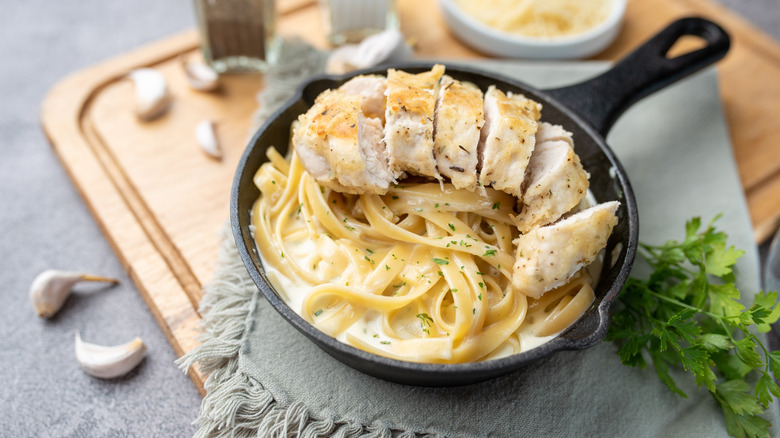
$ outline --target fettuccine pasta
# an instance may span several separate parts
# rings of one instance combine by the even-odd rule
[[[271,147],[267,153],[269,159],[258,171],[253,180],[262,193],[252,210],[255,239],[268,275],[280,296],[301,316],[327,334],[363,350],[394,359],[431,363],[459,363],[491,359],[526,351],[554,337],[578,319],[594,301],[591,276],[584,268],[565,284],[533,300],[511,287],[512,267],[517,249],[512,242],[519,234],[511,218],[516,200],[511,195],[489,188],[472,192],[436,182],[406,182],[394,186],[385,194],[346,195],[319,185],[304,169],[293,151],[286,159]]]

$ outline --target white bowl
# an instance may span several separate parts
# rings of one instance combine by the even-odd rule
[[[466,13],[456,4],[456,0],[439,0],[443,15],[451,31],[461,40],[468,45],[487,54],[504,57],[546,59],[573,59],[584,58],[597,54],[613,42],[619,33],[625,11],[627,0],[612,0],[614,5],[609,16],[597,26],[579,34],[556,37],[527,37],[509,33],[493,28],[479,21]]]

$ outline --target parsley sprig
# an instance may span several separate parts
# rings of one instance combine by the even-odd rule
[[[670,368],[680,366],[693,375],[698,386],[707,388],[723,410],[728,432],[734,437],[758,437],[769,436],[770,423],[760,416],[773,401],[772,395],[780,398],[780,389],[771,373],[780,374],[780,351],[770,351],[753,332],[767,332],[780,315],[777,292],[757,293],[751,307],[747,308],[740,302],[740,291],[736,288],[734,266],[744,252],[727,246],[725,233],[714,228],[715,217],[702,232],[700,217],[686,223],[685,241],[680,242],[672,240],[658,247],[640,243],[640,254],[653,270],[647,279],[629,278],[620,295],[606,339],[619,344],[618,353],[623,364],[643,368],[650,359],[658,377],[671,391],[683,398],[688,397],[677,385],[669,372]]]

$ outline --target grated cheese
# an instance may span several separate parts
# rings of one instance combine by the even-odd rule
[[[578,34],[586,31],[606,20],[613,8],[614,0],[456,0],[457,4],[469,15],[483,23],[498,30],[518,35],[536,37],[557,37]]]

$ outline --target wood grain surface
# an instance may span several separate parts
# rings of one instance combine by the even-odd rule
[[[214,94],[190,90],[179,65],[179,57],[199,57],[197,33],[192,30],[125,54],[65,78],[51,90],[43,103],[41,117],[45,132],[69,174],[178,355],[194,349],[200,320],[197,310],[202,285],[212,276],[217,252],[219,230],[228,218],[229,193],[236,166],[245,146],[258,91],[263,87],[262,75],[224,75],[221,89]],[[735,156],[753,222],[757,243],[765,240],[778,226],[780,207],[780,127],[775,119],[780,113],[780,45],[731,12],[706,0],[630,0],[624,26],[615,44],[594,59],[617,60],[676,18],[691,15],[705,16],[721,24],[733,37],[732,51],[718,66],[721,91]],[[422,58],[478,58],[484,56],[456,40],[448,30],[434,0],[398,0],[403,35],[413,42],[416,55]],[[133,114],[132,85],[123,75],[138,67],[153,67],[165,75],[175,100],[164,116],[149,122],[139,122]],[[313,0],[280,0],[279,34],[299,37],[327,49],[319,10]],[[195,124],[206,119],[214,121],[225,156],[219,162],[200,152],[194,138]],[[202,393],[204,377],[195,368],[189,374]]]

